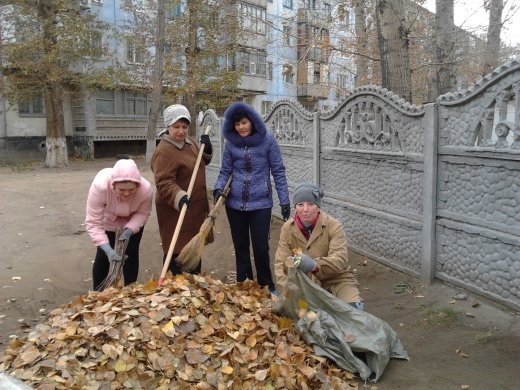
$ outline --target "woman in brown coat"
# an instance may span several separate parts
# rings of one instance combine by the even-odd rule
[[[343,227],[339,221],[320,210],[321,199],[323,195],[322,190],[313,184],[305,183],[296,186],[293,200],[296,212],[295,217],[288,220],[282,227],[278,246],[275,257],[275,274],[278,287],[282,289],[285,285],[287,280],[287,262],[289,258],[298,260],[299,269],[311,276],[318,285],[357,308],[363,310],[364,305],[359,292],[359,284],[348,263],[347,242]]]
[[[212,158],[212,147],[208,135],[201,135],[200,146],[187,134],[191,120],[190,114],[186,107],[175,103],[164,110],[164,122],[166,129],[152,157],[151,164],[157,190],[155,198],[156,209],[164,256],[163,261],[167,255],[180,214],[183,204],[187,205],[187,211],[173,253],[169,268],[174,275],[182,272],[175,260],[182,249],[198,232],[209,212],[209,205],[207,195],[205,171],[205,165],[209,164]],[[201,146],[205,148],[190,197],[188,197],[187,192]],[[207,237],[206,244],[213,241],[213,235],[211,231]],[[200,273],[201,263],[192,273]]]

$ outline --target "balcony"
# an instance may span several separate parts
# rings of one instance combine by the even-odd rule
[[[309,24],[320,27],[327,27],[327,20],[326,16],[324,12],[319,10],[310,10],[306,8],[301,8],[297,10],[296,21],[299,24]]]
[[[257,75],[242,75],[240,81],[239,88],[253,93],[266,93],[266,85],[267,81],[265,76]]]
[[[314,99],[328,99],[330,89],[328,85],[320,84],[302,84],[297,86],[297,98]]]

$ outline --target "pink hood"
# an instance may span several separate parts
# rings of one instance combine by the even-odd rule
[[[112,173],[111,177],[112,187],[115,182],[129,181],[137,183],[139,186],[141,183],[141,176],[137,166],[134,160],[128,159],[122,159],[118,160],[112,169]]]
[[[153,192],[150,182],[141,176],[136,164],[133,160],[118,160],[113,168],[106,168],[99,171],[93,181],[88,194],[86,209],[86,229],[90,236],[94,245],[98,246],[109,241],[105,231],[116,231],[120,229],[129,228],[136,234],[145,224],[151,212],[152,206]],[[138,187],[131,199],[123,201],[118,199],[113,183],[121,181],[131,181],[137,183]]]

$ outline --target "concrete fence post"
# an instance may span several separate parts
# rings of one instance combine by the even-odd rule
[[[425,114],[423,118],[424,140],[424,150],[423,148],[424,160],[423,189],[423,218],[422,241],[422,255],[420,273],[422,283],[429,285],[433,280],[435,276],[436,260],[436,212],[437,206],[436,202],[437,184],[438,128],[437,105],[433,103],[425,104]]]

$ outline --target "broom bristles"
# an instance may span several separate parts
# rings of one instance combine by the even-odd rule
[[[206,239],[212,228],[214,223],[214,217],[211,216],[206,218],[197,234],[186,244],[177,257],[176,262],[178,264],[182,271],[190,272],[197,268],[200,262],[202,254],[206,241]]]
[[[109,287],[116,287],[120,280],[123,273],[123,268],[126,258],[125,252],[128,244],[128,240],[123,241],[119,241],[119,238],[122,231],[118,230],[116,233],[115,240],[114,250],[123,257],[121,261],[110,264],[109,271],[106,277],[100,284],[96,289],[96,291],[102,291]]]

